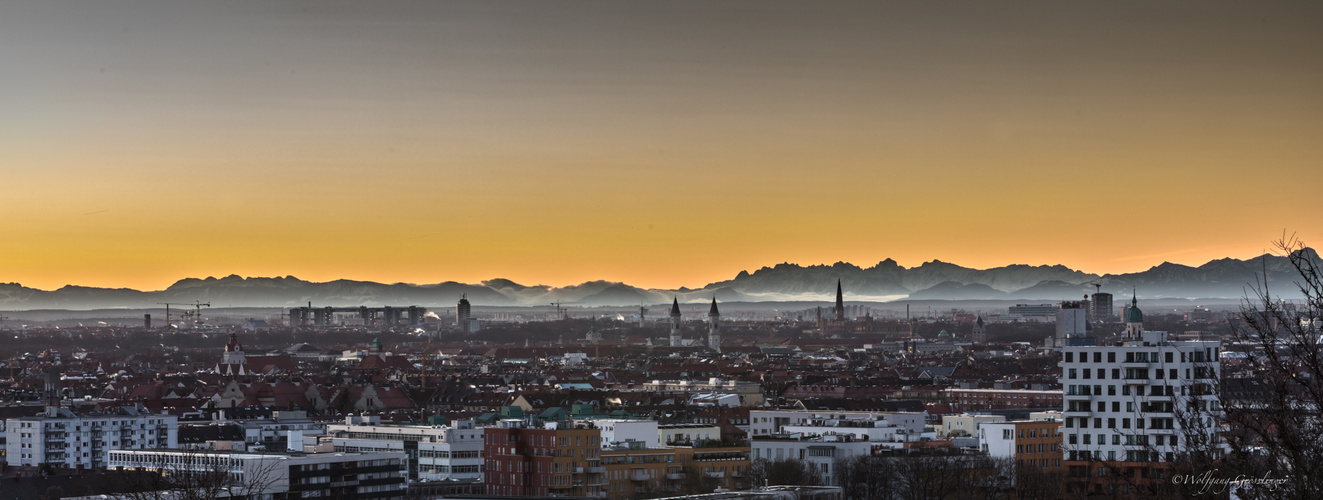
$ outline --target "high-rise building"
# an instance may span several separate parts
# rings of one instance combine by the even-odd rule
[[[719,323],[720,319],[720,314],[714,297],[708,314],[709,324],[708,340],[709,348],[717,352],[721,352]]]
[[[1088,314],[1082,303],[1077,301],[1063,301],[1056,313],[1056,339],[1060,340],[1083,337],[1087,335],[1087,318]]]
[[[1219,341],[1170,341],[1167,332],[1142,331],[1142,315],[1135,299],[1127,312],[1127,334],[1121,345],[1068,346],[1063,349],[1062,371],[1065,465],[1076,477],[1091,477],[1112,474],[1107,468],[1126,470],[1137,469],[1148,470],[1164,468],[1191,445],[1186,439],[1194,433],[1210,436],[1216,434],[1215,420],[1220,414],[1220,403],[1215,388],[1220,376]],[[1189,428],[1182,428],[1182,421],[1190,423]],[[1092,470],[1101,467],[1102,473]]]
[[[1109,321],[1114,317],[1114,308],[1113,297],[1112,293],[1098,292],[1092,295],[1094,321],[1098,322]]]
[[[459,331],[466,334],[468,333],[472,333],[471,324],[471,305],[467,298],[465,293],[461,298],[457,305],[457,324]]]

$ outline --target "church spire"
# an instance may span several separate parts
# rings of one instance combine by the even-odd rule
[[[836,321],[845,321],[845,312],[843,300],[843,293],[841,281],[842,280],[838,279],[836,293],[835,316]]]

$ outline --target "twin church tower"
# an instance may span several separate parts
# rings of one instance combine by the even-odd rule
[[[713,298],[708,315],[708,347],[717,352],[721,352],[719,323],[720,315],[715,298]],[[670,313],[671,325],[669,341],[671,347],[679,347],[683,346],[683,340],[681,333],[682,314],[678,302],[678,298],[674,298],[672,307]]]

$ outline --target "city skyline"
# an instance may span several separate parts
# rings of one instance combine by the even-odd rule
[[[872,265],[888,257],[910,267],[936,259],[979,269],[1013,264],[1060,265],[1096,274],[1138,272],[1165,261],[1195,266],[1223,257],[1243,259],[1263,254],[1285,230],[1316,246],[1323,236],[1323,200],[1293,191],[1323,184],[1323,95],[1322,6],[1315,3],[1156,5],[1131,1],[1086,6],[1024,1],[1002,9],[974,2],[948,6],[894,4],[671,3],[659,5],[499,3],[475,5],[232,2],[217,6],[148,2],[72,5],[42,3],[0,5],[0,63],[8,68],[0,86],[9,110],[0,120],[0,235],[0,280],[48,290],[69,284],[158,290],[184,277],[239,275],[427,283],[494,279],[559,286],[604,279],[652,289],[696,286],[779,263]]]

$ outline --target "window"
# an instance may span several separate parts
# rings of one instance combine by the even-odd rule
[[[1074,362],[1073,361],[1073,352],[1069,351],[1068,351],[1066,352],[1065,353],[1065,362],[1070,363]]]
[[[1072,368],[1068,370],[1068,378],[1071,379],[1076,379],[1077,377],[1077,370]]]
[[[1108,352],[1107,355],[1107,359],[1109,363],[1115,363],[1116,361],[1116,354],[1113,350],[1113,352]]]
[[[1092,370],[1088,368],[1084,368],[1086,369],[1083,369],[1083,378],[1086,379],[1090,379]]]
[[[1101,352],[1095,352],[1094,355],[1094,362],[1096,363],[1100,363],[1101,361]]]

